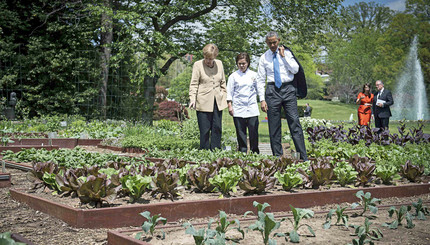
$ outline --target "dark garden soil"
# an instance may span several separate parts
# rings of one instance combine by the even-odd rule
[[[10,198],[9,189],[29,189],[31,184],[26,178],[26,172],[16,169],[6,168],[6,172],[11,173],[12,177],[12,187],[0,189],[0,233],[8,231],[18,233],[36,244],[107,244],[107,229],[88,229],[74,228],[60,220],[30,208],[26,205],[15,201]],[[412,229],[406,229],[403,225],[394,231],[379,225],[394,220],[388,217],[387,209],[379,211],[376,219],[372,221],[376,227],[379,227],[384,235],[383,239],[375,244],[430,244],[430,216],[426,221],[414,220],[416,226]],[[317,214],[315,218],[304,221],[313,227],[316,233],[316,237],[301,236],[301,244],[342,244],[351,243],[353,229],[340,226],[334,226],[328,230],[321,228],[325,220],[325,214]],[[185,235],[185,228],[171,228],[165,230],[167,234],[166,240],[152,239],[150,244],[194,244],[193,239],[190,235]],[[49,192],[38,193],[41,197],[73,207],[93,208],[89,206],[80,206],[78,198],[60,197]],[[383,199],[382,205],[389,205],[415,202],[420,198],[430,206],[430,194],[415,197]],[[218,198],[218,194],[209,194],[193,193],[184,190],[179,200],[195,200],[213,198]],[[239,244],[262,244],[261,234],[249,231],[246,235],[246,240],[241,240]],[[155,200],[148,195],[140,199],[138,203],[172,202],[169,200],[162,199],[159,201]],[[309,208],[315,212],[322,211],[327,211],[335,205],[329,205],[321,207]],[[356,218],[350,218],[350,224],[361,224],[365,221],[361,216]],[[114,205],[128,205],[128,198],[118,198]],[[284,221],[278,232],[286,232],[292,225]],[[87,150],[102,152],[110,152],[109,150],[91,147]],[[303,235],[310,234],[305,227],[298,232]],[[278,244],[286,244],[284,238],[276,238]],[[209,219],[196,219],[189,222],[207,222]],[[280,190],[275,190],[269,194],[286,193]],[[248,226],[251,222],[243,222],[242,226]],[[276,215],[284,215],[289,213],[276,213]],[[239,192],[233,196],[243,196]],[[239,234],[227,234],[234,237]],[[130,229],[134,227],[125,227],[122,229]],[[170,226],[179,223],[169,223]],[[351,204],[342,204],[346,207]],[[332,186],[332,189],[338,187]]]

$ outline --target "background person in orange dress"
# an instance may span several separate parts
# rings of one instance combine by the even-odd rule
[[[371,109],[374,98],[374,96],[370,91],[370,86],[369,84],[365,84],[362,91],[358,94],[356,102],[359,106],[358,111],[358,119],[359,125],[363,125],[368,126],[371,118]]]

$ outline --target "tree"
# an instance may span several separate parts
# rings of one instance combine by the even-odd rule
[[[187,104],[189,101],[189,85],[191,80],[192,72],[192,67],[188,67],[174,79],[171,82],[171,84],[168,97],[182,104]]]

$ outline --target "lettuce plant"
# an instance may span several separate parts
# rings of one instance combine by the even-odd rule
[[[86,182],[81,185],[77,192],[79,198],[82,203],[89,203],[93,202],[97,208],[101,207],[103,202],[111,203],[115,199],[117,195],[118,190],[118,186],[114,185],[110,179],[107,179],[106,175],[100,174],[97,176],[91,175],[86,178]]]
[[[339,184],[343,187],[354,182],[356,179],[358,174],[354,169],[348,162],[342,161],[337,163],[335,168],[333,170],[335,176]]]
[[[249,230],[259,231],[261,234],[263,238],[263,242],[265,245],[270,244],[276,244],[276,241],[270,238],[270,234],[274,231],[279,228],[281,223],[284,219],[280,220],[279,222],[275,220],[273,213],[267,213],[263,210],[271,205],[267,204],[268,203],[261,204],[257,202],[255,200],[252,205],[257,208],[257,214],[258,218],[256,222],[248,227]],[[244,217],[246,217],[249,213],[253,213],[252,211],[249,211],[245,212]]]
[[[364,186],[373,180],[373,173],[376,169],[376,165],[372,163],[371,164],[371,159],[366,157],[359,157],[356,153],[354,156],[349,159],[349,161],[358,173],[357,178],[357,184],[360,185]]]
[[[388,211],[390,219],[393,215],[394,214],[396,214],[397,218],[393,222],[389,223],[384,223],[383,226],[385,226],[391,229],[397,229],[398,226],[402,224],[401,223],[405,218],[407,222],[406,228],[412,228],[415,226],[412,221],[413,217],[412,216],[409,212],[411,210],[411,206],[401,206],[398,211],[393,205]]]
[[[134,202],[141,197],[146,190],[147,188],[150,184],[152,180],[153,179],[149,176],[135,175],[126,175],[120,179],[123,190],[124,189],[128,191],[130,198],[130,202]]]
[[[220,191],[221,193],[228,196],[230,191],[237,192],[236,187],[238,183],[242,176],[242,172],[241,167],[240,167],[236,165],[228,169],[225,167],[221,167],[217,175],[216,175],[212,178],[209,179],[209,182],[214,186],[216,190]]]
[[[147,234],[150,233],[153,237],[156,226],[161,222],[164,226],[167,222],[167,219],[162,217],[161,216],[160,214],[152,216],[151,215],[149,211],[146,211],[139,214],[148,220],[144,221],[143,225],[141,226],[143,231]],[[138,232],[140,233],[137,233],[135,238],[140,240],[142,235],[142,232]],[[166,238],[165,237],[165,234],[163,230],[162,232],[162,239]]]
[[[323,225],[324,229],[329,229],[331,225],[331,222],[333,214],[335,213],[337,217],[337,220],[335,224],[336,225],[340,223],[342,221],[345,227],[348,227],[348,222],[349,216],[344,213],[344,212],[347,207],[341,208],[340,207],[338,204],[336,209],[330,209],[326,217],[326,221]]]
[[[395,166],[387,164],[381,164],[377,166],[376,165],[375,175],[380,178],[383,183],[384,184],[388,185],[392,183],[393,180],[399,179],[401,178],[399,174],[398,175],[398,170]]]
[[[171,173],[163,172],[159,172],[156,177],[152,177],[151,187],[152,191],[152,195],[156,195],[155,197],[159,199],[164,198],[162,197],[169,198],[173,201],[174,197],[178,196],[178,190],[179,176],[177,172]]]
[[[309,167],[308,171],[304,171],[303,169],[299,168],[298,171],[303,175],[304,181],[305,182],[304,186],[308,188],[318,188],[322,185],[327,183],[330,182],[333,177],[334,173],[333,170],[334,168],[331,162],[332,158],[318,158],[314,161],[313,161]]]
[[[360,199],[360,203],[353,203],[351,206],[353,209],[359,206],[362,206],[363,210],[361,214],[359,214],[360,216],[364,214],[367,210],[370,210],[375,215],[378,210],[378,209],[376,205],[381,202],[381,200],[377,198],[372,198],[370,192],[366,192],[364,195],[364,192],[361,190],[356,193],[356,197]]]
[[[253,168],[249,167],[246,169],[242,170],[243,174],[243,178],[238,184],[241,189],[245,191],[245,194],[258,194],[263,192],[267,189],[273,188],[274,184],[275,184],[276,178],[272,177],[272,175],[266,175],[264,171],[265,170],[260,170]]]
[[[408,179],[409,181],[414,182],[420,182],[421,180],[421,176],[423,175],[424,171],[424,167],[422,166],[412,164],[412,162],[408,160],[402,167],[402,171],[401,172],[402,176]]]
[[[430,213],[427,207],[425,206],[423,206],[422,199],[420,198],[419,197],[418,202],[413,202],[412,205],[415,209],[415,213],[414,216],[415,216],[420,220],[426,220],[426,218],[425,216],[430,214]]]
[[[282,186],[282,187],[285,191],[289,191],[293,188],[303,183],[303,180],[301,176],[297,171],[295,167],[287,167],[282,175],[279,171],[275,173],[275,177],[279,182]]]
[[[215,176],[216,172],[216,168],[212,165],[208,164],[204,165],[203,164],[199,167],[195,168],[188,171],[188,181],[198,190],[202,192],[211,192],[213,191],[215,187],[214,185],[210,183],[209,179]]]

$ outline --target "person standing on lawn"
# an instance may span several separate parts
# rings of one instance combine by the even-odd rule
[[[357,97],[356,104],[360,105],[359,106],[358,111],[358,122],[360,126],[368,126],[371,118],[372,110],[372,106],[374,98],[374,96],[370,91],[370,85],[368,84],[364,84],[362,92],[359,93]]]
[[[221,148],[222,122],[222,110],[227,108],[226,93],[226,81],[222,62],[216,59],[219,51],[216,45],[212,44],[207,44],[203,49],[203,53],[204,59],[194,63],[192,71],[192,76],[189,89],[189,93],[190,103],[189,108],[196,110],[200,134],[200,149],[208,149],[212,150],[217,148]]]
[[[259,87],[258,91],[261,103],[261,108],[265,113],[267,111],[270,140],[273,155],[282,157],[283,153],[281,138],[281,108],[283,106],[288,124],[296,150],[300,155],[300,159],[307,160],[307,156],[304,139],[303,131],[300,123],[297,104],[297,97],[296,88],[293,84],[294,74],[298,73],[300,67],[293,55],[291,51],[283,46],[279,46],[280,39],[276,32],[270,31],[266,36],[266,43],[269,48],[260,58],[258,68],[257,82]],[[267,79],[267,86],[264,94],[260,91],[264,91],[264,86]]]
[[[239,151],[246,153],[248,149],[247,144],[247,128],[249,132],[250,152],[259,153],[258,142],[259,110],[257,102],[257,92],[258,88],[256,79],[257,73],[249,69],[250,59],[249,55],[246,53],[241,53],[236,56],[236,64],[239,69],[229,76],[227,84],[227,100],[229,113],[233,118],[237,136]]]
[[[389,119],[392,115],[391,113],[390,106],[394,104],[392,94],[389,90],[384,88],[384,84],[381,80],[377,80],[375,83],[375,87],[376,85],[378,92],[377,91],[374,95],[373,108],[372,114],[373,113],[375,121],[375,127],[380,129],[379,132],[381,132],[385,129],[389,129]]]

